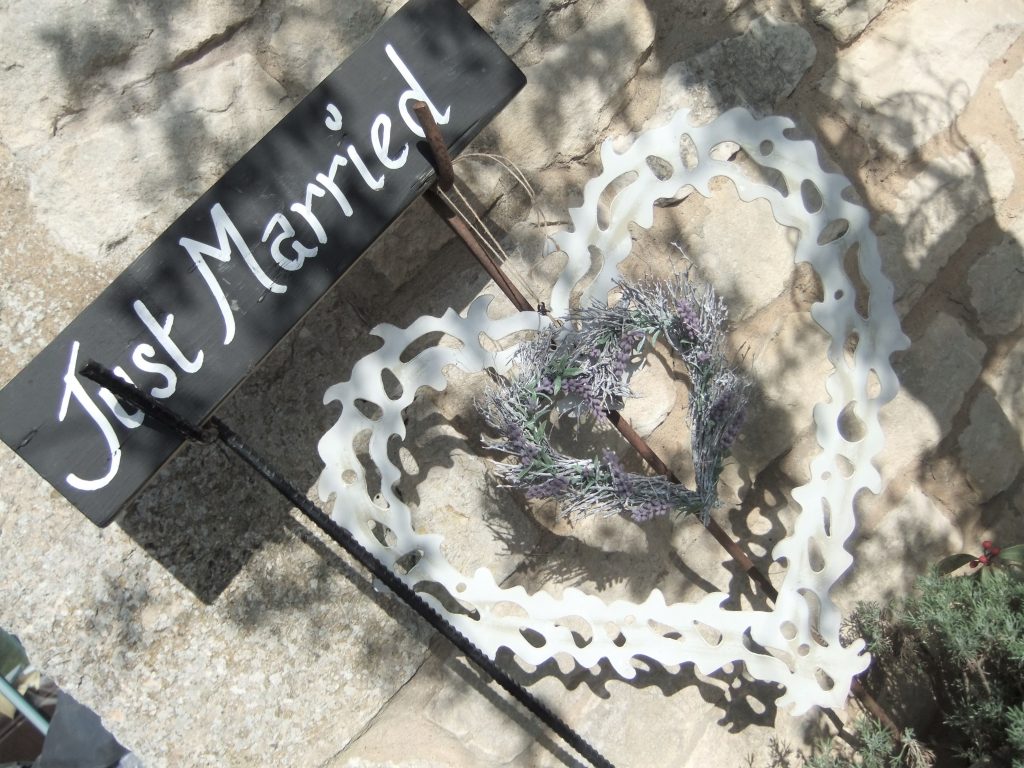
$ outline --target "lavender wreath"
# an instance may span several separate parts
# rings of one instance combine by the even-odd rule
[[[513,374],[500,380],[484,395],[480,412],[499,436],[483,439],[488,448],[510,455],[514,461],[495,462],[496,473],[503,486],[521,489],[529,499],[553,499],[559,502],[559,515],[573,519],[593,514],[611,515],[625,511],[638,523],[673,511],[699,515],[705,524],[712,508],[718,503],[717,484],[724,463],[744,421],[750,385],[726,361],[723,340],[728,313],[724,302],[710,287],[694,285],[685,274],[677,274],[672,281],[645,280],[616,282],[621,298],[614,306],[599,304],[573,312],[519,348]],[[662,477],[628,473],[614,453],[606,450],[600,458],[583,459],[563,454],[551,445],[552,415],[569,415],[579,420],[600,418],[606,412],[620,409],[629,396],[629,373],[638,367],[661,337],[685,365],[692,385],[688,411],[696,484],[694,490]]]

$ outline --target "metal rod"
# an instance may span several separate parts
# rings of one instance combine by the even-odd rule
[[[335,522],[226,424],[216,417],[212,417],[206,430],[195,425],[133,385],[117,377],[108,369],[90,360],[79,373],[107,388],[116,396],[144,413],[156,422],[188,439],[209,443],[213,439],[219,440],[254,470],[307,518],[425,620],[476,665],[594,766],[598,768],[615,768],[610,762],[543,703],[510,676],[464,635],[453,626],[406,583],[356,540],[349,531]]]
[[[458,236],[500,289],[519,311],[536,311],[503,271],[500,266],[486,251],[455,211],[433,189],[424,194],[428,203]],[[738,543],[730,537],[714,519],[709,518],[705,525],[707,529],[728,553],[750,579],[759,585],[766,595],[774,602],[779,594],[767,575],[757,568],[753,561]],[[606,417],[623,437],[655,471],[676,483],[680,482],[667,465],[648,444],[617,411],[606,411]]]
[[[778,599],[778,592],[767,576],[757,567],[749,556],[737,542],[710,516],[705,524],[706,528],[752,581],[756,582],[773,603]],[[606,411],[606,417],[626,440],[653,469],[671,481],[677,484],[681,482],[664,462],[633,428],[629,422],[618,411]]]
[[[495,283],[519,311],[534,311],[533,307],[490,255],[486,252],[467,225],[439,194],[431,189],[424,194],[426,201],[462,241]]]
[[[0,673],[0,693],[11,702],[14,706],[26,719],[32,725],[45,737],[48,733],[49,724],[42,714],[35,709],[7,680],[4,676]]]
[[[896,739],[898,744],[903,741],[903,735],[894,721],[877,700],[871,695],[862,682],[859,677],[853,677],[851,687],[851,691],[869,713],[877,719]]]
[[[437,177],[437,186],[441,189],[446,191],[452,188],[454,181],[454,171],[452,161],[446,143],[432,114],[429,105],[420,100],[412,101],[412,107],[423,130],[430,147],[436,167]]]
[[[105,387],[123,401],[134,408],[140,410],[159,424],[186,439],[199,442],[211,442],[215,437],[211,432],[202,430],[165,405],[136,387],[117,377],[110,371],[93,360],[88,360],[79,372],[83,376]]]

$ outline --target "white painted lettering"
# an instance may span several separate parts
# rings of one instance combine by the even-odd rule
[[[271,254],[275,261],[284,269],[294,271],[301,268],[306,258],[315,257],[318,251],[317,247],[309,248],[301,244],[295,237],[295,231],[288,219],[282,213],[277,213],[269,221],[262,235],[262,242],[266,243],[276,225],[281,228],[281,232],[273,241],[271,245]],[[284,255],[281,250],[282,242],[289,238],[293,239],[291,246],[296,258],[291,259]]]
[[[233,315],[224,292],[206,261],[205,256],[224,262],[230,261],[232,250],[228,243],[229,236],[249,269],[264,287],[274,293],[285,293],[286,287],[271,280],[258,265],[247,245],[221,204],[217,203],[211,209],[211,216],[219,244],[215,247],[205,244],[190,238],[181,238],[178,243],[186,249],[212,293],[224,320],[225,328],[225,346],[234,338],[235,326]]]
[[[374,120],[371,131],[371,141],[374,152],[380,163],[389,169],[396,170],[405,165],[408,156],[409,148],[408,143],[404,144],[399,156],[393,159],[389,155],[390,145],[391,123],[390,117],[385,114],[380,114]]]
[[[365,164],[353,145],[349,145],[347,149],[348,154],[363,180],[372,190],[377,191],[384,187],[384,178],[382,174],[380,177],[374,177]]]
[[[353,215],[353,210],[346,196],[337,185],[334,180],[338,169],[348,164],[348,160],[341,155],[334,154],[328,176],[320,172],[316,177],[316,181],[322,185],[329,191],[336,200],[345,216],[350,217]]]
[[[449,123],[451,109],[449,105],[442,114],[433,104],[409,69],[392,46],[388,43],[385,47],[385,51],[392,63],[411,88],[401,95],[398,102],[399,111],[405,123],[413,133],[421,138],[425,138],[425,134],[417,119],[410,111],[408,102],[414,100],[424,101],[428,106],[434,119],[440,126]]]
[[[133,304],[133,309],[153,335],[155,339],[177,365],[186,373],[194,373],[202,368],[204,354],[202,350],[198,352],[194,360],[188,360],[178,346],[169,336],[173,325],[174,315],[169,313],[162,324],[159,323],[142,301],[136,300]]]
[[[300,215],[306,222],[312,230],[321,244],[326,243],[327,239],[326,233],[319,220],[312,211],[312,203],[314,197],[324,197],[325,191],[314,184],[307,184],[305,203],[294,203],[290,208],[290,210]]]
[[[111,424],[91,398],[77,378],[77,359],[80,346],[78,341],[74,340],[67,370],[63,378],[65,386],[58,414],[58,422],[65,422],[71,398],[74,398],[99,429],[106,443],[110,458],[110,466],[105,476],[92,480],[86,480],[73,473],[69,473],[65,478],[69,485],[81,491],[95,491],[107,486],[118,472],[121,456],[121,452],[117,437]]]
[[[127,412],[113,394],[107,388],[101,388],[98,393],[99,397],[104,402],[121,424],[130,429],[136,428],[143,423],[144,415],[140,409],[131,413]],[[134,386],[134,383],[121,366],[113,368],[113,373],[126,382]]]
[[[143,343],[135,347],[132,356],[132,360],[139,369],[145,372],[165,377],[165,385],[151,389],[150,393],[153,397],[163,399],[169,398],[176,391],[177,376],[171,367],[155,361],[156,351],[153,346]]]
[[[328,113],[325,119],[325,125],[332,131],[340,131],[342,127],[342,116],[339,109],[332,103],[328,103],[326,108]]]

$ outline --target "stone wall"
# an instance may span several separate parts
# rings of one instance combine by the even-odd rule
[[[861,498],[855,568],[836,592],[841,605],[899,595],[930,561],[981,540],[1024,541],[1024,312],[1024,152],[1024,3],[999,0],[752,0],[523,0],[466,0],[465,5],[526,72],[530,84],[469,151],[501,154],[522,168],[538,195],[534,202],[486,157],[460,161],[460,173],[509,249],[512,274],[539,294],[551,267],[538,261],[540,234],[562,226],[585,181],[600,171],[599,142],[651,127],[684,105],[705,121],[732,106],[791,116],[870,209],[910,348],[894,360],[904,389],[884,411],[887,445],[878,463],[888,484],[880,496]],[[438,642],[415,616],[387,596],[219,449],[186,447],[108,530],[95,529],[7,449],[0,450],[0,545],[5,573],[0,625],[20,636],[35,662],[99,715],[148,765],[527,766],[564,764],[555,739]],[[401,4],[387,0],[83,3],[53,0],[47,4],[9,3],[0,12],[0,381],[6,382],[193,200]],[[812,275],[793,267],[793,240],[764,207],[743,203],[724,185],[707,201],[694,194],[659,212],[651,232],[636,231],[640,271],[676,240],[732,303],[736,345],[762,393],[757,415],[736,454],[733,504],[717,515],[774,574],[769,552],[793,516],[790,490],[807,480],[811,405],[822,396],[823,365],[805,351],[821,337],[806,313],[818,290]],[[320,399],[375,344],[366,334],[377,322],[405,323],[494,290],[445,227],[417,202],[222,409],[222,417],[242,430],[303,487],[312,488],[320,468],[315,442],[337,416]],[[424,397],[453,424],[418,481],[420,524],[445,531],[453,559],[489,565],[500,579],[558,590],[570,584],[608,596],[644,597],[655,584],[678,600],[722,588],[747,605],[759,601],[694,524],[639,528],[616,522],[577,527],[524,517],[510,499],[499,500],[497,522],[478,513],[490,493],[475,450],[471,397]],[[522,675],[532,689],[619,765],[740,765],[745,754],[763,755],[773,732],[797,746],[828,730],[824,717],[794,719],[774,706],[780,692],[732,668],[707,678],[691,670],[650,670],[631,683],[601,671],[543,669]],[[676,414],[639,408],[652,439],[684,471]],[[686,393],[652,374],[650,390],[661,403],[685,404]]]

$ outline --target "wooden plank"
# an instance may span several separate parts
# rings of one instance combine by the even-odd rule
[[[131,413],[117,413],[98,386],[75,373],[89,358],[123,371],[134,383],[197,423],[205,419],[406,207],[434,181],[428,150],[410,103],[418,98],[428,103],[453,154],[461,150],[526,83],[522,73],[455,0],[410,0],[187,210],[0,393],[0,437],[94,523],[105,526],[181,444],[175,435],[132,424]]]

